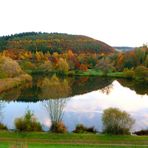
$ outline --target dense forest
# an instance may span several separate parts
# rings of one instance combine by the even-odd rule
[[[40,33],[33,32],[29,32],[27,33],[23,33],[0,37],[0,49],[1,51],[7,49],[24,49],[33,52],[40,51],[44,52],[42,53],[48,52],[52,54],[53,52],[62,53],[70,49],[74,52],[77,53],[87,52],[96,53],[110,53],[114,52],[114,49],[108,45],[100,41],[93,39],[92,38],[80,35],[72,35],[57,33],[44,33],[38,32]]]
[[[8,57],[18,62],[22,70],[28,73],[56,73],[62,75],[80,75],[87,76],[91,75],[100,76],[119,77],[138,80],[145,82],[148,82],[148,47],[145,45],[126,52],[120,52],[113,50],[115,49],[106,44],[97,40],[85,36],[77,35],[73,35],[54,33],[40,33],[30,32],[28,33],[24,33],[1,37],[0,40],[0,55],[1,59],[0,64],[0,78],[4,78],[8,76],[6,76],[5,72],[11,71],[11,73],[16,73],[13,70],[17,72],[17,67],[16,69],[13,63],[13,66],[8,66],[11,60],[4,57]]]

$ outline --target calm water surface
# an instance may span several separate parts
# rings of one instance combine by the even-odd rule
[[[58,121],[63,120],[69,131],[73,130],[76,124],[81,123],[87,126],[95,126],[96,129],[100,131],[102,130],[102,124],[101,119],[103,110],[110,107],[117,107],[130,113],[132,117],[136,120],[133,130],[137,130],[144,129],[148,128],[148,86],[143,84],[138,84],[132,81],[126,80],[116,80],[104,78],[92,77],[88,78],[88,77],[59,78],[55,76],[39,76],[35,75],[37,76],[33,76],[33,82],[24,86],[20,87],[4,93],[0,94],[0,121],[6,124],[10,129],[14,129],[14,120],[18,117],[23,116],[27,108],[31,109],[40,122],[42,123],[44,130],[48,130],[52,123],[52,121]]]

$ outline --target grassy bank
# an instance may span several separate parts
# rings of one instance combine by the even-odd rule
[[[99,76],[104,77],[119,78],[123,78],[132,79],[138,81],[147,81],[148,83],[147,74],[147,68],[143,66],[139,66],[134,69],[130,69],[126,68],[122,71],[114,71],[109,69],[103,70],[98,68],[86,69],[76,69],[70,70],[69,68],[65,68],[67,64],[60,65],[60,67],[54,65],[54,66],[49,62],[42,63],[42,62],[33,63],[29,61],[19,61],[19,63],[21,67],[26,73],[33,74],[53,74],[62,75],[79,76]]]
[[[82,71],[75,72],[74,75],[85,76],[98,76],[113,77],[122,78],[126,78],[125,74],[122,72],[112,72],[106,73],[106,74],[99,70],[92,69],[88,69],[88,70],[84,72]]]
[[[25,144],[29,146],[29,148],[33,148],[48,147],[52,148],[57,147],[69,148],[82,147],[87,148],[92,147],[97,148],[99,145],[99,148],[105,148],[110,147],[108,148],[117,147],[127,147],[125,148],[134,147],[148,147],[148,136],[111,136],[107,135],[91,134],[56,134],[43,132],[27,133],[20,133],[1,131],[0,134],[0,147],[7,147],[11,145],[21,145],[21,144],[25,145]]]
[[[107,77],[111,77],[122,78],[126,78],[125,74],[122,72],[111,72],[106,74],[99,70],[91,69],[86,70],[88,71],[74,71],[74,70],[66,72],[66,73],[59,74],[58,71],[47,72],[47,71],[39,69],[35,69],[37,70],[26,70],[24,71],[30,74],[47,74],[51,73],[50,74],[64,75],[79,76],[99,76],[104,77],[102,76]]]
[[[4,91],[6,91],[13,88],[17,87],[27,82],[28,82],[32,81],[32,77],[30,75],[26,74],[22,74],[18,76],[13,78],[8,78],[0,79],[0,93]]]
[[[103,73],[102,71],[93,69],[88,69],[88,70],[84,72],[84,71],[73,72],[73,75],[84,76],[99,76],[104,77],[117,78],[121,78],[132,79],[138,82],[143,82],[147,83],[148,81],[148,80],[147,76],[143,75],[137,76],[133,74],[132,76],[124,72],[113,72]]]
[[[18,148],[16,147],[21,148],[147,148],[147,146],[143,146],[139,145],[141,146],[133,145],[79,145],[75,144],[77,145],[69,144],[49,144],[51,145],[47,144],[25,144],[27,143],[15,144],[16,143],[8,144],[3,142],[3,143],[0,144],[1,147],[4,148]]]

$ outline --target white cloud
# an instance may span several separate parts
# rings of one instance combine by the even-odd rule
[[[118,81],[114,81],[113,83],[113,87],[109,95],[101,92],[100,90],[91,92],[86,94],[72,97],[70,101],[68,103],[65,109],[65,111],[76,112],[98,112],[102,111],[107,108],[112,107],[117,107],[123,110],[125,110],[131,113],[137,113],[142,110],[148,108],[148,96],[146,95],[141,96],[141,95],[136,94],[136,92],[131,90],[128,88],[121,86],[121,85]]]
[[[148,36],[148,32],[147,28],[148,24],[147,16],[148,12],[147,6],[148,2],[147,0],[101,0],[43,0],[12,0],[0,0],[0,17],[1,21],[0,26],[0,35],[5,35],[15,33],[30,31],[60,32],[66,33],[87,35],[106,42],[111,45],[121,45],[138,46],[143,44],[147,42]]]

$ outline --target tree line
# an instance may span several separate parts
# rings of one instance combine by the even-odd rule
[[[28,32],[26,33],[15,34],[13,35],[0,37],[0,51],[7,49],[24,49],[33,52],[37,51],[48,52],[52,54],[54,52],[62,53],[70,48],[74,52],[80,53],[81,52],[94,52],[92,53],[101,52],[110,53],[114,51],[113,48],[106,44],[102,42],[85,36],[79,35],[71,35],[59,33],[44,33],[38,32],[40,33],[34,32]]]

